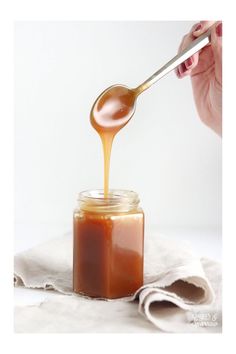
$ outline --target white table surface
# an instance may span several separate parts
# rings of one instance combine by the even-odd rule
[[[207,257],[216,260],[221,261],[221,235],[220,231],[213,228],[209,229],[191,228],[182,228],[178,227],[172,228],[162,228],[154,226],[149,228],[145,233],[147,238],[150,233],[162,233],[171,238],[178,240],[186,240],[190,242],[193,250],[200,257]],[[17,223],[15,229],[15,254],[55,237],[63,235],[64,233],[71,232],[71,226],[66,224],[40,223],[36,224],[24,223]],[[14,289],[15,295],[15,306],[30,305],[43,301],[44,299],[53,297],[57,293],[53,291],[20,288],[18,287]]]

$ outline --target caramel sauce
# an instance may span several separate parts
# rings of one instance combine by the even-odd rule
[[[74,241],[73,288],[75,292],[92,297],[107,298],[111,299],[123,297],[131,295],[143,285],[143,230],[144,226],[142,209],[126,213],[114,215],[80,211],[79,215],[75,214],[74,221]]]
[[[128,122],[132,116],[134,112],[136,96],[136,91],[120,85],[116,85],[109,88],[102,93],[98,98],[94,104],[92,108],[90,116],[90,120],[92,125],[99,134],[102,141],[103,148],[104,162],[104,197],[108,197],[109,187],[109,178],[110,160],[112,144],[114,138],[118,131],[124,127]]]
[[[128,296],[132,294],[143,285],[143,252],[144,230],[144,215],[142,209],[137,206],[139,201],[131,202],[124,212],[125,203],[121,196],[121,205],[117,210],[113,208],[114,196],[109,188],[109,178],[110,158],[113,140],[115,136],[128,122],[134,113],[136,97],[136,91],[119,85],[108,88],[100,95],[92,107],[90,118],[92,125],[98,133],[102,141],[104,158],[104,189],[100,196],[103,208],[96,197],[87,200],[81,204],[80,209],[74,212],[74,235],[73,288],[75,292],[89,296],[113,299]]]

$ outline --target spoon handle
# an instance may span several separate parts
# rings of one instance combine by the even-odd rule
[[[209,30],[200,36],[191,43],[191,44],[169,61],[150,77],[139,86],[134,90],[139,94],[148,88],[178,66],[180,64],[197,52],[210,43],[211,32],[212,28],[209,29]]]

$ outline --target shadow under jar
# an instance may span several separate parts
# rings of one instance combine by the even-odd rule
[[[139,200],[138,196],[135,192],[122,190],[110,190],[107,198],[105,198],[102,190],[92,190],[79,193],[79,206],[74,212],[74,235],[73,258],[73,288],[74,292],[92,297],[112,299],[116,298],[125,297],[134,294],[136,290],[143,285],[143,261],[144,239],[144,214],[142,210],[139,206]]]

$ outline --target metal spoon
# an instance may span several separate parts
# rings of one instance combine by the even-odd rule
[[[93,126],[99,133],[112,130],[114,134],[120,130],[125,125],[126,125],[133,115],[135,111],[137,97],[144,91],[163,77],[173,70],[180,64],[197,52],[210,43],[211,31],[211,27],[209,30],[197,38],[187,47],[169,61],[150,77],[140,85],[133,89],[131,89],[123,85],[114,85],[106,89],[96,100],[91,110],[90,119]]]

